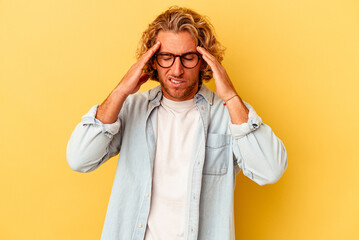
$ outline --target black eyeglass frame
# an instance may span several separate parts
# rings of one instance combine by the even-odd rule
[[[163,68],[170,68],[174,63],[177,57],[179,57],[181,62],[182,66],[188,69],[192,69],[196,67],[200,61],[200,60],[202,57],[203,56],[196,52],[188,52],[181,55],[177,55],[170,53],[166,52],[162,52],[160,53],[154,54],[154,56],[159,66]],[[182,57],[189,54],[195,54],[199,57],[198,58],[196,65],[193,67],[187,67],[183,64]],[[169,55],[173,56],[173,61],[171,65],[167,67],[163,67],[159,62],[157,57],[160,55]]]

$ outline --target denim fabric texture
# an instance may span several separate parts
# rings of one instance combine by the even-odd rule
[[[219,97],[204,85],[200,89],[193,99],[200,114],[202,123],[198,131],[196,145],[188,175],[188,191],[186,203],[185,240],[235,240],[234,212],[233,214],[235,177],[242,170],[244,175],[260,185],[269,184],[278,181],[287,167],[287,154],[284,144],[262,120],[250,104],[244,102],[249,110],[248,122],[238,125],[232,124],[227,108]],[[95,118],[98,105],[92,107],[88,113],[82,117],[82,121],[77,125],[69,140],[67,148],[67,162],[73,170],[81,172],[89,172],[96,169],[111,157],[119,154],[117,168],[102,233],[101,240],[143,240],[146,229],[148,216],[150,211],[152,172],[155,153],[157,127],[157,110],[163,95],[160,86],[146,92],[133,94],[127,98],[115,123],[109,124],[104,124]]]

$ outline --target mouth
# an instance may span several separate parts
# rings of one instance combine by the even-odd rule
[[[172,85],[176,87],[180,86],[186,82],[184,81],[173,78],[172,79],[170,76],[169,81]]]

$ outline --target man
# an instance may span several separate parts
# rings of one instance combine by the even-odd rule
[[[189,9],[173,7],[157,17],[143,34],[138,54],[139,60],[129,70],[117,86],[100,106],[96,105],[82,118],[82,122],[74,130],[67,147],[67,160],[73,171],[88,172],[94,170],[111,157],[120,153],[113,187],[101,239],[169,240],[186,239],[190,240],[201,239],[205,240],[234,239],[233,191],[235,184],[235,175],[242,169],[245,175],[260,185],[274,183],[280,178],[287,166],[287,155],[283,143],[275,136],[270,127],[265,124],[250,105],[241,100],[225,70],[221,64],[223,49],[215,37],[212,26],[204,17]],[[150,78],[159,81],[161,85],[144,93],[137,93],[140,86]],[[216,85],[216,93],[209,90],[202,82],[213,77]]]

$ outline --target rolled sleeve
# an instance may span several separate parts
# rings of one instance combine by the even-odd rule
[[[88,172],[96,169],[107,160],[113,156],[119,153],[121,142],[121,121],[119,116],[115,123],[109,124],[105,124],[95,118],[97,111],[99,105],[94,105],[89,111],[89,112],[82,117],[82,121],[77,125],[71,136],[67,146],[67,160],[71,168],[76,171],[83,172]]]
[[[248,121],[245,123],[239,124],[235,124],[229,123],[229,128],[233,138],[235,139],[239,139],[254,131],[259,128],[262,123],[263,123],[262,120],[251,105],[243,101],[245,105],[248,109],[249,110],[248,117]]]
[[[262,122],[262,119],[257,114],[251,105],[244,102],[249,111],[248,116],[248,122],[237,125],[233,124],[229,125],[232,137],[234,138],[233,145],[233,151],[236,158],[236,165],[243,170],[244,175],[260,185],[270,184],[278,181],[283,174],[287,167],[287,153],[283,142],[277,137],[269,126]]]
[[[121,125],[120,119],[118,117],[117,119],[114,123],[110,124],[105,124],[103,123],[99,120],[95,118],[99,105],[94,105],[89,111],[89,112],[82,117],[82,123],[84,126],[88,124],[92,124],[97,126],[101,128],[102,131],[106,136],[111,137],[119,132]]]

